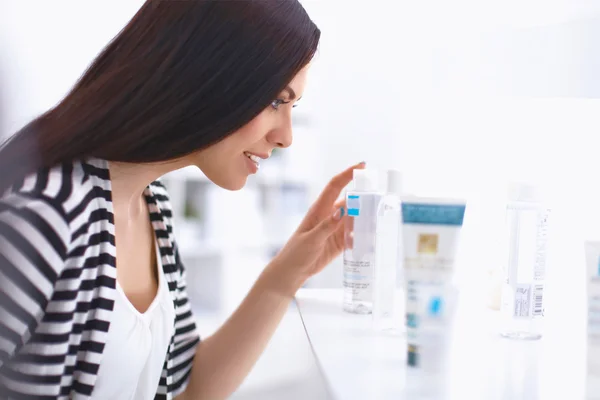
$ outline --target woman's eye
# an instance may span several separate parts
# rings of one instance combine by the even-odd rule
[[[282,99],[275,99],[271,104],[271,105],[275,110],[279,110],[278,109],[280,105],[289,103],[289,101],[285,101]]]

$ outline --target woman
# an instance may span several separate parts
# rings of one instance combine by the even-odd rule
[[[227,398],[241,383],[265,347],[298,288],[339,254],[343,247],[342,204],[334,204],[358,163],[332,179],[290,240],[264,270],[238,309],[215,334],[200,341],[186,295],[185,271],[178,254],[167,193],[157,179],[165,173],[194,164],[214,183],[232,191],[243,187],[249,174],[257,173],[259,160],[268,157],[273,149],[291,146],[291,109],[302,94],[310,61],[318,45],[320,32],[296,0],[199,1],[147,1],[130,22],[102,52],[63,101],[19,131],[0,151],[0,191],[5,194],[0,201],[0,395],[11,398],[144,399],[154,398],[217,399]]]

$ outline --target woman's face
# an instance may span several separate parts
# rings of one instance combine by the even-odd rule
[[[273,102],[250,122],[221,141],[207,148],[189,156],[192,164],[197,165],[212,182],[228,190],[239,190],[245,185],[248,175],[259,172],[260,160],[268,158],[274,148],[282,148],[289,147],[292,143],[292,128],[291,115],[293,106],[300,98],[304,90],[307,72],[310,65],[306,65],[292,80]]]

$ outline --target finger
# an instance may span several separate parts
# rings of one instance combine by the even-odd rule
[[[342,208],[346,209],[346,199],[344,198],[337,200],[334,205],[334,210],[339,209],[337,208]]]
[[[364,169],[366,163],[362,162],[348,168],[332,178],[324,189],[315,203],[316,208],[323,207],[329,208],[336,200],[340,195],[341,191],[353,180],[353,171],[356,169]]]
[[[330,257],[336,257],[340,252],[344,251],[345,247],[344,238],[344,223],[340,223],[335,229],[333,233],[329,237],[326,242],[326,250]]]
[[[323,241],[329,238],[336,230],[342,226],[343,217],[345,213],[345,208],[338,208],[334,213],[324,220],[319,223],[311,232],[312,234],[316,235],[316,240]]]
[[[334,242],[337,249],[344,250],[346,247],[345,230],[345,226],[344,226],[347,221],[344,221],[344,223],[340,224],[335,230],[332,236],[333,238],[333,242]]]
[[[345,248],[352,248],[352,235],[354,227],[354,218],[347,214],[346,200],[347,199],[343,198],[335,202],[334,211],[338,208],[342,208],[343,207],[345,211],[343,219],[345,220],[341,227],[341,231],[344,232],[344,226],[347,233],[348,238],[344,239],[346,243]]]
[[[309,211],[305,220],[305,223],[309,224],[315,221],[319,221],[327,216],[330,211],[333,204],[340,195],[341,191],[346,187],[353,177],[353,169],[364,169],[366,163],[362,162],[348,168],[331,179]]]

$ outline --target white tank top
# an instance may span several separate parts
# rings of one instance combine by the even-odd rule
[[[138,400],[154,399],[174,328],[175,313],[173,304],[164,275],[160,254],[156,245],[159,283],[156,296],[147,310],[141,314],[131,303],[117,281],[117,292],[106,344],[99,367],[96,384],[92,394],[92,399],[104,400],[109,399]]]

